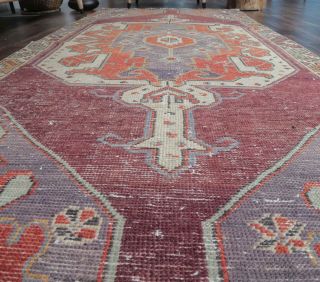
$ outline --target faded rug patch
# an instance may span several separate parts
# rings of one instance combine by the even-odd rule
[[[101,11],[26,47],[0,62],[0,280],[13,281],[264,281],[311,281],[320,276],[320,227],[319,223],[320,175],[319,127],[320,59],[299,45],[255,22],[239,11],[229,10],[129,10],[116,9]]]

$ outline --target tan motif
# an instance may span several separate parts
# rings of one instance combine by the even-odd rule
[[[212,93],[193,87],[178,87],[174,88],[168,87],[160,87],[156,88],[151,86],[147,86],[132,90],[127,91],[122,95],[121,100],[129,104],[135,104],[144,106],[155,112],[155,119],[153,127],[153,136],[150,138],[134,145],[133,148],[142,148],[157,149],[157,162],[159,166],[171,171],[182,166],[184,160],[183,151],[187,150],[206,151],[207,147],[195,141],[189,139],[186,135],[184,122],[186,110],[199,106],[207,106],[212,104],[216,101]]]

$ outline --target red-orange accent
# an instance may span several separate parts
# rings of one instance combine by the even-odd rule
[[[58,215],[56,218],[55,223],[58,224],[70,224],[70,222],[68,218],[66,216],[62,215]]]
[[[317,255],[320,257],[320,243],[318,243],[313,246],[313,247]]]
[[[14,230],[13,225],[9,224],[0,224],[0,265],[1,281],[19,282],[23,280],[23,268],[27,260],[34,255],[38,253],[43,243],[45,238],[42,230],[40,226],[36,225],[32,225],[24,229],[24,231],[18,242],[11,244],[7,244],[7,240],[10,235]]]
[[[82,222],[86,221],[86,220],[91,218],[94,217],[95,213],[93,210],[89,209],[86,209],[81,212],[80,221]]]
[[[290,253],[288,247],[279,243],[278,243],[275,248],[276,253],[279,254],[288,254]]]
[[[76,235],[81,238],[90,239],[94,239],[96,236],[96,231],[88,228],[84,228],[80,230]]]
[[[275,235],[275,234],[263,226],[257,223],[253,223],[251,224],[250,225],[250,226],[256,229],[260,232],[269,237],[274,237]]]

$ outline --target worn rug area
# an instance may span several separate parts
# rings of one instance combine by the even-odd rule
[[[102,10],[27,46],[0,62],[0,281],[9,281],[314,281],[320,278],[320,115],[320,59],[301,46],[255,22],[239,11],[229,10],[127,10]]]

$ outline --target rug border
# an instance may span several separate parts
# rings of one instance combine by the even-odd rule
[[[80,174],[58,155],[35,139],[20,123],[16,121],[12,114],[5,107],[1,106],[0,107],[4,114],[21,133],[21,134],[35,146],[45,153],[53,160],[60,165],[60,169],[64,170],[68,173],[95,198],[107,209],[116,220],[116,226],[112,235],[113,239],[111,241],[111,250],[106,261],[104,261],[108,263],[106,267],[104,267],[103,273],[107,273],[106,274],[103,280],[105,282],[113,282],[116,276],[116,271],[119,257],[120,253],[120,248],[122,239],[123,231],[126,219],[112,206],[107,197],[102,194],[97,190],[89,183],[80,176]]]
[[[223,279],[219,273],[220,268],[219,249],[218,247],[219,241],[216,237],[215,229],[213,225],[220,219],[230,210],[240,202],[249,192],[253,190],[271,175],[276,173],[296,156],[299,155],[299,150],[306,146],[307,146],[310,140],[319,133],[320,129],[320,124],[308,132],[289,153],[279,160],[271,167],[259,174],[254,181],[239,189],[238,193],[233,196],[229,201],[212,216],[209,219],[202,221],[203,239],[205,249],[207,265],[208,275],[209,281],[216,282],[222,281]]]
[[[266,36],[267,41],[268,40],[280,48],[286,54],[293,58],[297,62],[301,64],[305,67],[312,73],[320,77],[320,56],[313,51],[293,40],[288,37],[281,34],[267,26],[260,23],[255,20],[242,11],[238,10],[240,13],[242,20],[244,20],[245,25],[247,25],[251,28],[253,26],[258,29],[259,35],[260,37]],[[277,39],[281,39],[285,41],[281,43],[277,42],[273,42],[277,40]],[[257,33],[257,30],[253,29],[254,32]],[[265,32],[261,34],[259,31]]]

